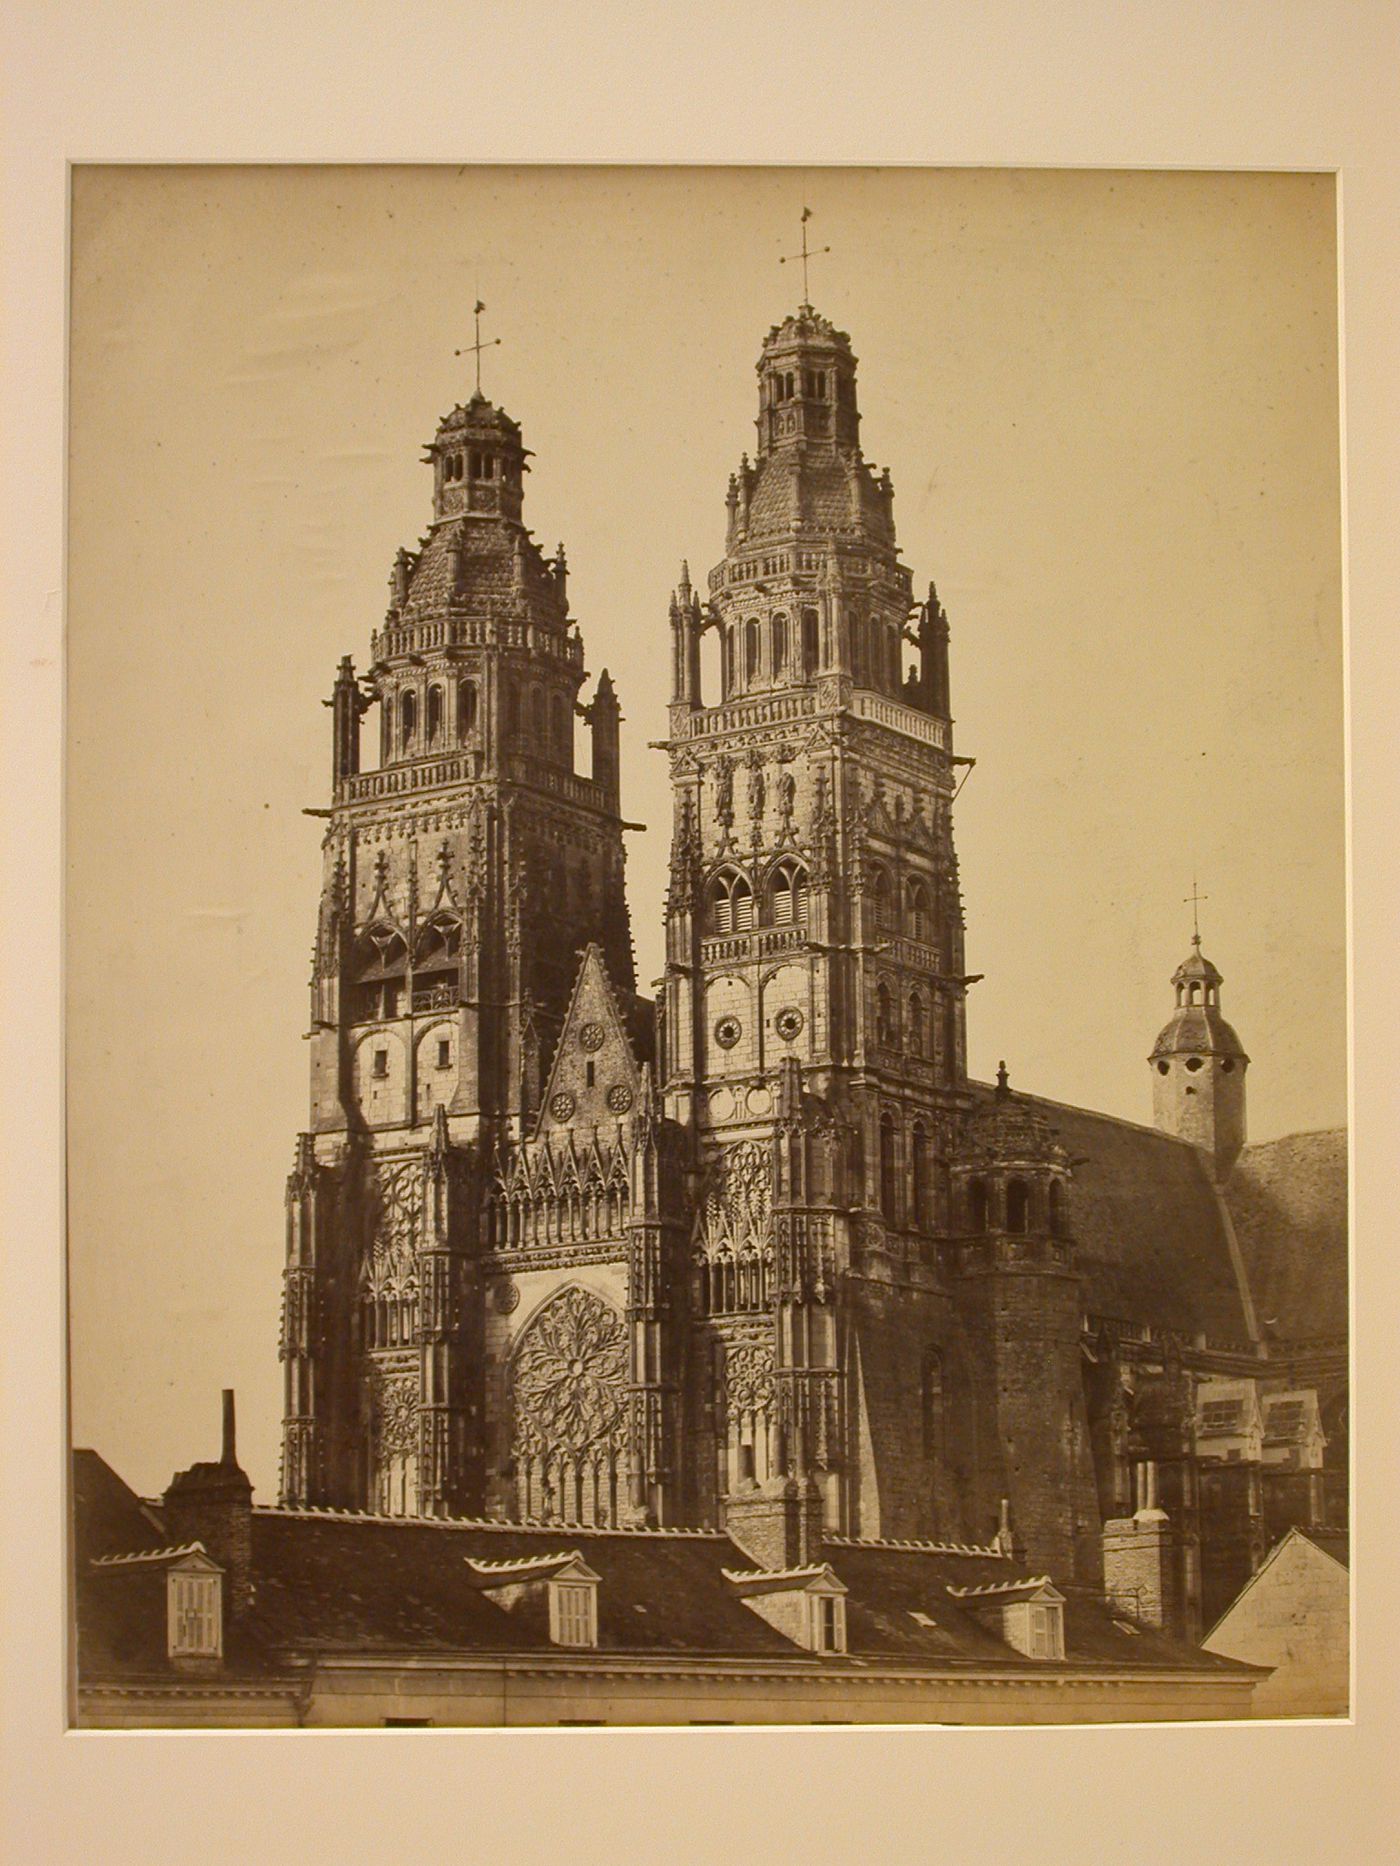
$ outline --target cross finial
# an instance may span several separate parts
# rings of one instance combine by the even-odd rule
[[[1193,874],[1193,889],[1191,897],[1185,897],[1185,901],[1193,906],[1193,945],[1199,949],[1201,942],[1199,927],[1199,903],[1210,898],[1199,894],[1196,878]]]
[[[473,344],[454,350],[454,355],[459,356],[473,353],[475,361],[475,391],[478,396],[481,392],[481,353],[484,348],[498,346],[504,341],[499,338],[482,341],[480,331],[480,315],[486,308],[484,302],[477,300],[474,305],[475,340]]]
[[[830,246],[824,246],[819,249],[808,249],[806,224],[811,217],[811,209],[804,205],[801,217],[801,236],[802,242],[800,254],[780,256],[779,263],[800,259],[803,267],[803,308],[810,309],[808,281],[808,266],[810,257],[830,252]]]

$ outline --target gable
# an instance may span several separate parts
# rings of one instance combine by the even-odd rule
[[[537,1137],[565,1128],[613,1126],[635,1108],[641,1084],[637,1061],[598,946],[591,943],[585,951],[561,1031],[541,1107]]]

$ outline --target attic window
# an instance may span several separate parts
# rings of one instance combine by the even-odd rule
[[[811,1596],[811,1649],[817,1652],[842,1653],[846,1650],[845,1601],[842,1595],[823,1593]]]
[[[554,1643],[562,1646],[591,1648],[597,1646],[596,1583],[562,1579],[549,1582],[550,1639]]]
[[[168,1621],[168,1653],[171,1658],[219,1658],[222,1652],[222,1577],[220,1572],[193,1572],[172,1567],[167,1576]]]
[[[1063,1602],[1059,1599],[1015,1602],[1003,1609],[1003,1639],[1014,1649],[1030,1659],[1059,1660],[1064,1659]]]

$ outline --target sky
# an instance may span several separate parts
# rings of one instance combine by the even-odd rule
[[[629,840],[629,885],[641,980],[657,977],[670,811],[664,759],[669,594],[684,556],[698,580],[722,556],[725,482],[753,438],[758,345],[801,295],[795,252],[802,206],[812,206],[811,300],[853,337],[867,457],[892,472],[901,552],[920,590],[932,576],[949,613],[956,750],[975,759],[954,811],[968,926],[970,1066],[1054,1098],[1150,1121],[1149,1049],[1171,1006],[1170,973],[1188,949],[1196,877],[1205,950],[1224,973],[1223,1006],[1248,1050],[1250,1138],[1342,1124],[1346,1116],[1343,716],[1333,181],[1327,176],[966,170],[78,169],[72,232],[68,594],[67,1009],[72,1432],[147,1494],[218,1445],[220,1387],[238,1390],[241,1456],[264,1502],[276,1490],[283,1183],[307,1108],[306,992],[319,882],[319,837],[330,767],[329,683],[342,652],[365,666],[395,550],[426,529],[432,482],[419,457],[441,414],[471,391],[472,302],[485,300],[483,387],[521,423],[532,457],[524,515],[547,551],[563,539],[591,677],[609,666],[623,702],[623,814],[649,827]]]

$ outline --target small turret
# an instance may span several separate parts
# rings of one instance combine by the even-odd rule
[[[602,789],[607,807],[616,814],[620,808],[620,707],[609,672],[605,667],[600,674],[594,697],[588,709],[592,732],[592,778]]]
[[[1176,1001],[1174,1013],[1158,1036],[1149,1060],[1152,1071],[1155,1126],[1199,1147],[1209,1156],[1215,1177],[1225,1178],[1246,1142],[1245,1075],[1249,1061],[1235,1032],[1220,1010],[1221,973],[1202,952],[1199,931],[1193,936],[1191,952],[1172,976]]]

